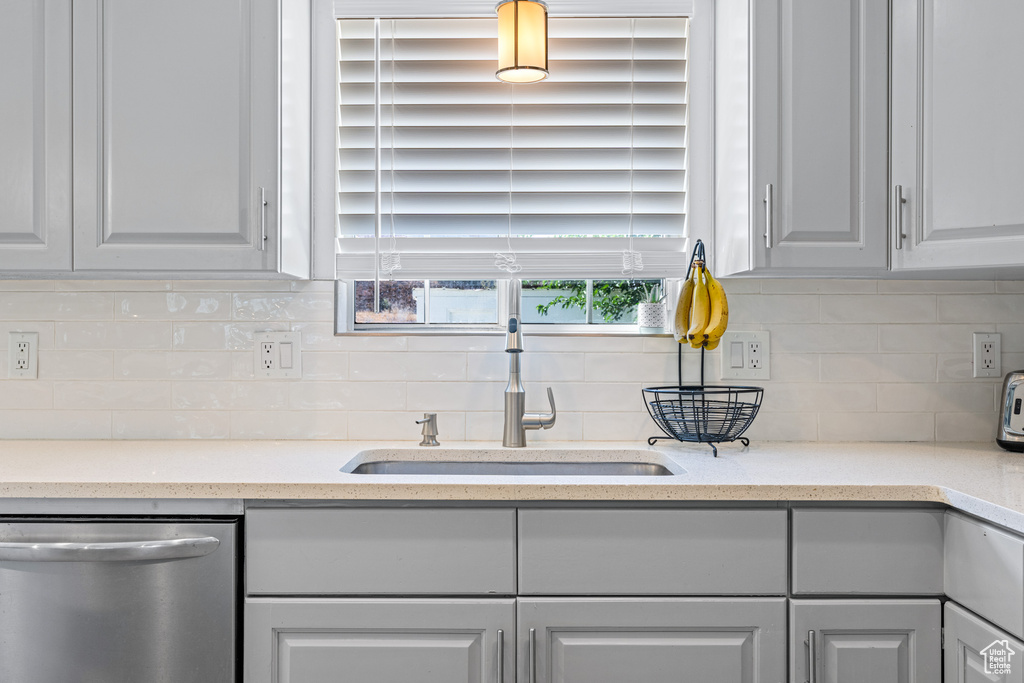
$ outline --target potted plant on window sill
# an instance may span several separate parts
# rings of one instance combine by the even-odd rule
[[[651,334],[664,332],[667,320],[664,294],[660,285],[655,284],[644,288],[644,299],[637,306],[637,319],[640,333]]]

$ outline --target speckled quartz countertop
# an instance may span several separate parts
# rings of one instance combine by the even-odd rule
[[[560,500],[624,501],[851,501],[943,503],[1024,533],[1024,454],[1009,453],[990,443],[813,443],[755,442],[745,449],[738,444],[723,445],[714,459],[709,448],[686,444],[646,445],[633,442],[579,443],[541,443],[526,449],[502,449],[494,443],[453,442],[438,449],[418,448],[414,442],[377,443],[342,441],[0,441],[0,498],[211,499],[484,500],[495,501]],[[339,471],[355,459],[390,459],[397,449],[416,458],[447,459],[486,457],[504,460],[564,460],[613,459],[661,463],[682,474],[661,477],[361,475]]]

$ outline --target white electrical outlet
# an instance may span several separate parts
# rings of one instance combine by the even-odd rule
[[[255,356],[254,373],[257,378],[280,379],[301,378],[300,332],[259,332],[254,334],[254,352]]]
[[[725,332],[718,347],[721,353],[721,379],[761,379],[766,380],[770,378],[770,334],[766,331],[756,332]]]
[[[1001,376],[1001,335],[997,333],[977,333],[973,334],[973,377],[978,378],[995,378]]]
[[[9,337],[9,378],[16,379],[36,379],[38,375],[38,332],[10,332]]]

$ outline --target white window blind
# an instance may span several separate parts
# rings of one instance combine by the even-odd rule
[[[376,250],[383,253],[384,270],[396,251],[402,267],[392,277],[508,277],[496,267],[496,253],[522,266],[518,277],[622,277],[624,249],[642,253],[643,270],[634,271],[636,278],[677,274],[687,246],[687,18],[580,18],[552,17],[549,24],[551,78],[536,84],[509,85],[494,78],[498,22],[490,18],[338,19],[338,146],[337,211],[338,275],[343,278],[373,276]]]

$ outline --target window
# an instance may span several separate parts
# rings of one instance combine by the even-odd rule
[[[503,329],[507,316],[508,280],[381,280],[379,301],[374,301],[374,280],[357,280],[339,288],[339,323],[352,326],[340,330],[410,331],[415,329],[438,331],[462,330],[472,332]],[[666,284],[663,280],[525,280],[522,284],[520,303],[522,321],[529,331],[545,333],[595,329],[599,331],[634,332],[632,326],[637,324],[636,305],[654,293],[660,295]]]
[[[317,64],[331,63],[334,96],[326,103],[327,75],[314,73],[316,184],[314,228],[320,235],[329,220],[346,315],[337,328],[394,326],[400,309],[409,326],[491,325],[483,308],[457,309],[455,300],[494,294],[500,321],[503,283],[509,276],[524,279],[526,296],[582,298],[585,308],[552,306],[534,324],[553,330],[555,317],[623,327],[624,316],[607,323],[594,295],[594,283],[681,278],[693,237],[706,237],[711,225],[711,31],[714,0],[639,0],[626,4],[595,0],[561,0],[550,8],[550,78],[538,84],[509,85],[495,79],[497,23],[492,5],[445,0],[425,5],[402,0],[314,0],[314,14],[330,20],[330,39],[322,25],[313,39]],[[377,276],[387,312],[372,307],[357,315],[358,300],[365,301]],[[561,294],[530,284],[535,281],[577,283]]]

